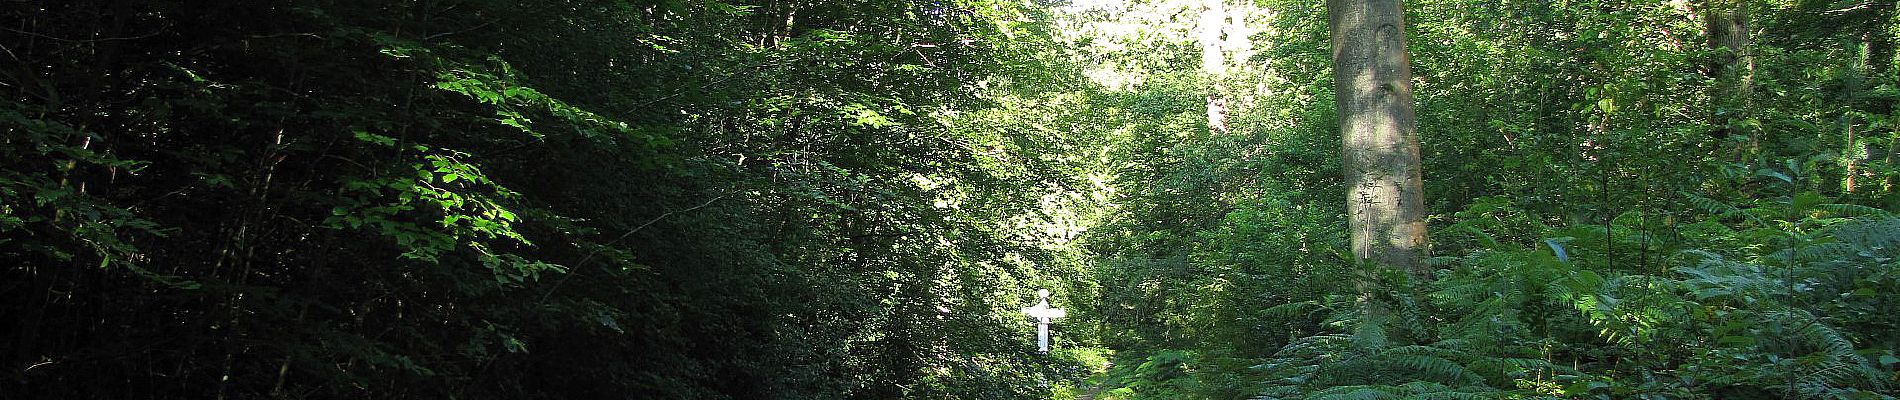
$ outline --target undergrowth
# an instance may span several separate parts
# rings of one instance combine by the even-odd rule
[[[1480,245],[1465,255],[1435,259],[1439,276],[1428,282],[1410,281],[1400,274],[1379,275],[1356,296],[1336,296],[1279,306],[1269,311],[1325,310],[1327,332],[1298,338],[1253,367],[1263,383],[1256,399],[1488,399],[1492,398],[1699,399],[1739,398],[1894,399],[1900,315],[1893,292],[1900,286],[1900,218],[1878,209],[1832,202],[1809,193],[1737,206],[1690,196],[1705,215],[1693,224],[1662,225],[1663,217],[1630,212],[1610,226],[1540,227],[1544,237],[1524,243],[1495,239],[1476,223],[1459,223],[1448,229]]]

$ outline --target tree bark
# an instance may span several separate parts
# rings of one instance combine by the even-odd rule
[[[1752,84],[1755,61],[1749,48],[1751,41],[1748,22],[1749,14],[1746,0],[1711,0],[1706,3],[1706,26],[1709,48],[1717,53],[1710,62],[1709,71],[1716,80],[1710,97],[1714,107],[1711,123],[1715,128],[1711,135],[1717,139],[1724,139],[1735,132],[1735,121],[1745,119],[1748,101],[1752,94]],[[1760,139],[1750,134],[1750,147],[1755,147]]]
[[[1394,268],[1411,273],[1416,278],[1430,278],[1422,257],[1427,253],[1419,143],[1416,133],[1412,76],[1406,49],[1402,7],[1400,0],[1328,0],[1338,117],[1340,126],[1353,254],[1358,261]]]
[[[1222,78],[1225,73],[1226,59],[1223,46],[1224,38],[1223,32],[1227,21],[1223,0],[1202,0],[1197,25],[1197,40],[1201,50],[1202,61],[1201,67],[1210,83],[1206,97],[1207,126],[1210,134],[1223,134],[1228,131],[1227,122],[1227,102],[1223,94]]]
[[[1895,55],[1894,33],[1890,31],[1894,22],[1895,3],[1888,1],[1877,1],[1870,3],[1876,16],[1872,25],[1864,34],[1864,41],[1869,45],[1866,53],[1869,75],[1874,76],[1883,76],[1891,70]]]

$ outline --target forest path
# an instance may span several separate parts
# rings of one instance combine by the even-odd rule
[[[1106,375],[1101,381],[1096,383],[1085,392],[1076,398],[1076,400],[1093,400],[1102,392],[1108,389],[1110,380]],[[1104,370],[1111,370],[1113,367],[1113,361],[1106,363]]]

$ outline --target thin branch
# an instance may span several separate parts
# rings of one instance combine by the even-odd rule
[[[100,38],[92,39],[71,39],[52,36],[34,32],[21,30],[10,28],[0,27],[0,31],[6,31],[36,37],[57,41],[75,43],[89,43],[109,41],[130,40],[142,39],[155,36],[163,32],[162,28],[153,32],[137,36]]]
[[[539,302],[544,305],[558,289],[579,272],[579,268],[583,266],[603,249],[612,246],[649,226],[673,215],[694,211],[709,206],[718,201],[724,199],[726,195],[722,195],[713,198],[699,205],[684,209],[666,212],[625,232],[612,240],[601,244],[584,256],[570,267],[570,271],[559,280],[545,293]]]
[[[586,255],[578,262],[574,265],[577,268],[582,265],[598,252],[602,248],[613,245],[639,231],[659,221],[676,214],[694,211],[708,206],[726,197],[723,195],[711,199],[699,205],[691,207],[686,209],[666,212],[632,229],[610,241],[602,244],[597,248]]]
[[[674,98],[689,92],[689,90],[681,90],[670,94],[632,107],[636,109],[644,108],[651,105]],[[700,86],[697,90],[703,90],[717,84],[723,83],[739,75],[740,74],[728,74],[727,76]]]
[[[664,101],[671,99],[695,90],[703,90],[716,85],[724,83],[742,74],[732,73],[721,78],[700,86],[696,89],[692,90],[683,89],[662,97],[642,103],[633,107],[635,109],[640,109]],[[777,64],[777,61],[768,61],[745,69],[757,69]]]
[[[250,39],[265,39],[285,37],[308,37],[320,39],[324,39],[324,37],[318,34],[309,32],[291,32],[287,33],[282,33],[263,35],[250,35],[245,38]]]
[[[419,41],[428,41],[442,37],[464,33],[480,29],[492,25],[499,20],[491,20],[472,27],[460,30],[440,33],[430,35],[420,38]]]

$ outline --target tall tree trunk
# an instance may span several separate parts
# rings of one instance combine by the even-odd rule
[[[1222,134],[1227,132],[1227,102],[1223,94],[1222,78],[1225,73],[1226,59],[1223,46],[1224,38],[1223,32],[1227,21],[1223,0],[1202,0],[1199,10],[1199,19],[1197,25],[1197,40],[1201,50],[1201,67],[1210,83],[1206,97],[1207,126],[1210,134]]]
[[[1844,161],[1844,171],[1842,184],[1843,194],[1850,194],[1856,191],[1856,176],[1859,172],[1858,168],[1861,159],[1865,158],[1864,147],[1858,142],[1853,118],[1844,118],[1846,133],[1841,157]]]
[[[1717,128],[1710,134],[1717,139],[1725,139],[1735,132],[1736,121],[1745,120],[1749,99],[1752,94],[1752,84],[1755,61],[1749,48],[1751,41],[1748,22],[1749,14],[1746,0],[1708,0],[1705,7],[1708,45],[1716,53],[1708,68],[1716,82],[1711,92],[1711,98],[1714,108],[1710,123]],[[1748,148],[1757,148],[1760,138],[1751,133]]]
[[[1400,0],[1328,0],[1338,114],[1341,132],[1353,254],[1358,261],[1402,269],[1419,278],[1429,278],[1429,272],[1422,260],[1427,251],[1419,144],[1415,129],[1414,98],[1405,39],[1402,6]]]
[[[1876,16],[1872,26],[1864,34],[1864,40],[1867,44],[1868,48],[1866,57],[1870,76],[1886,77],[1893,65],[1895,48],[1893,28],[1894,21],[1895,3],[1890,1],[1875,1],[1870,4]]]
[[[1886,1],[1876,1],[1871,4],[1876,14],[1875,22],[1862,34],[1866,49],[1865,53],[1866,75],[1875,77],[1876,81],[1892,77],[1895,58],[1895,44],[1894,23],[1896,7],[1894,2]],[[1895,102],[1885,99],[1874,99],[1868,110],[1878,115],[1891,114]],[[1888,146],[1883,163],[1891,167],[1895,154],[1895,142],[1900,136],[1889,135]],[[1893,175],[1889,173],[1882,177],[1879,185],[1885,190],[1891,190]],[[1876,150],[1865,150],[1867,154],[1864,160],[1874,159]]]

